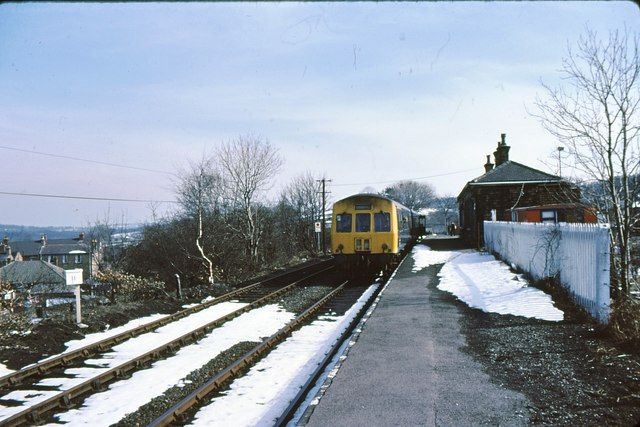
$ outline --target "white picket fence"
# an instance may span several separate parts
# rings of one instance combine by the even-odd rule
[[[525,223],[494,221],[484,221],[485,248],[500,255],[503,260],[527,272],[535,279],[540,279],[557,276],[561,284],[568,289],[573,298],[601,323],[608,323],[610,298],[610,245],[608,224],[557,224]]]

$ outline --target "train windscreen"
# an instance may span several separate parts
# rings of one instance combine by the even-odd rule
[[[356,232],[369,232],[371,227],[370,220],[370,214],[368,213],[360,213],[356,214]]]
[[[336,215],[336,231],[346,233],[351,232],[352,224],[352,215],[350,214],[340,214]]]
[[[391,228],[390,221],[390,214],[386,212],[380,212],[374,214],[375,231],[378,232],[389,232]]]

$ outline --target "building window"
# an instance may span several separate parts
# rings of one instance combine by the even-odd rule
[[[61,255],[61,262],[64,264],[68,263],[68,256],[66,255]]]
[[[546,223],[555,223],[556,221],[556,212],[552,210],[547,210],[549,211],[541,211],[541,222]]]
[[[371,227],[370,214],[368,213],[358,213],[360,214],[356,214],[356,232],[369,232]]]
[[[75,264],[81,264],[83,260],[83,256],[81,255],[75,255],[74,260]]]
[[[336,215],[336,231],[339,233],[347,233],[351,232],[352,216],[351,214],[340,214]]]

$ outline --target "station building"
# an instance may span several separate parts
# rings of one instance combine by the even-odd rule
[[[483,244],[483,221],[492,220],[511,221],[514,209],[525,207],[538,207],[548,205],[576,204],[580,202],[581,196],[580,190],[577,186],[562,178],[527,166],[509,159],[510,146],[506,145],[506,134],[503,133],[494,153],[495,164],[491,163],[491,156],[487,155],[487,162],[484,166],[485,173],[467,183],[457,198],[460,218],[460,234],[467,244],[480,248]]]

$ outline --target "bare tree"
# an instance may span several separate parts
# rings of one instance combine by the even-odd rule
[[[547,96],[536,100],[538,111],[535,115],[546,129],[565,145],[574,170],[588,180],[594,181],[601,190],[600,196],[593,201],[611,225],[611,238],[615,253],[613,271],[618,293],[623,297],[629,296],[631,281],[631,255],[630,234],[638,219],[638,211],[634,208],[640,188],[637,176],[640,165],[638,132],[640,128],[637,111],[640,100],[640,87],[637,81],[640,75],[639,40],[637,34],[631,35],[626,31],[614,31],[609,33],[608,39],[602,40],[594,31],[589,30],[579,39],[576,49],[569,48],[561,70],[565,84],[556,88],[543,84]]]
[[[434,211],[427,215],[427,222],[432,224],[440,229],[441,225],[443,230],[447,230],[448,227],[452,222],[459,223],[458,206],[456,198],[450,195],[447,195],[435,198],[432,204]]]
[[[221,175],[217,172],[213,159],[204,155],[199,161],[190,163],[188,170],[179,175],[179,179],[176,185],[177,198],[184,212],[190,217],[195,219],[197,228],[195,242],[203,264],[207,270],[209,283],[214,284],[214,271],[215,267],[212,254],[213,247],[205,248],[203,241],[205,234],[204,220],[206,216],[211,215],[217,210],[221,201],[223,190]]]
[[[435,191],[432,185],[425,183],[419,183],[415,181],[405,180],[396,183],[386,188],[383,192],[384,195],[400,203],[413,210],[418,210],[430,206],[435,198]]]
[[[272,186],[274,178],[282,166],[283,160],[276,149],[265,139],[249,135],[244,135],[221,145],[217,153],[223,179],[227,194],[233,207],[243,212],[244,220],[240,231],[246,241],[249,255],[253,261],[258,262],[258,250],[260,245],[261,231],[259,220],[259,210],[255,207],[261,195]]]

